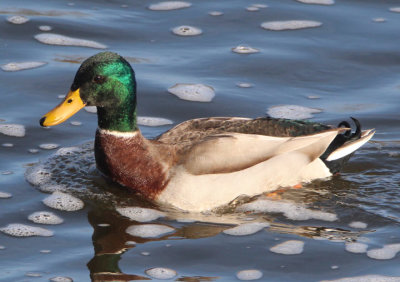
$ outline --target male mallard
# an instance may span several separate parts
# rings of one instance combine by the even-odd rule
[[[39,120],[42,126],[51,126],[61,123],[85,106],[97,106],[98,124],[95,140],[95,156],[98,169],[113,181],[136,190],[148,198],[163,203],[167,203],[184,210],[195,211],[209,210],[228,203],[240,195],[255,195],[319,178],[325,178],[337,172],[353,153],[373,136],[374,130],[361,131],[359,123],[355,120],[358,129],[352,134],[349,128],[339,128],[343,125],[349,127],[348,122],[343,122],[336,128],[318,123],[264,117],[256,119],[233,117],[200,118],[183,122],[153,140],[144,139],[137,126],[136,119],[136,84],[134,71],[128,62],[116,53],[102,52],[91,57],[82,63],[65,100]]]

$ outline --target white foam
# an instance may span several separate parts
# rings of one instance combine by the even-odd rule
[[[196,36],[202,34],[202,30],[199,28],[191,26],[186,25],[182,25],[174,28],[172,30],[173,33],[180,36]]]
[[[89,112],[90,113],[97,113],[97,107],[95,106],[88,106],[84,107],[85,111]]]
[[[298,119],[308,119],[313,117],[313,114],[322,112],[322,110],[318,109],[295,105],[281,105],[277,106],[273,106],[268,108],[267,113],[270,116],[276,118]]]
[[[73,279],[69,277],[57,276],[58,277],[53,277],[49,279],[49,281],[54,282],[73,282]]]
[[[171,120],[163,118],[157,117],[138,116],[137,119],[137,123],[138,125],[149,126],[161,126],[173,124],[173,123]]]
[[[15,16],[11,16],[7,18],[7,21],[13,24],[23,24],[29,21],[30,19],[28,17],[16,15]]]
[[[236,273],[236,277],[240,280],[248,281],[251,280],[256,280],[261,279],[263,275],[261,271],[254,269],[251,269],[247,270],[243,270]]]
[[[40,29],[38,30],[45,31],[51,31],[52,29],[52,27],[47,25],[42,25],[38,27]]]
[[[2,199],[11,198],[12,196],[12,194],[5,192],[1,192],[0,190],[0,199]]]
[[[28,226],[30,225],[21,224],[13,223],[15,224],[10,224],[5,227],[1,228],[0,227],[0,231],[11,236],[20,237],[39,236],[43,236],[47,237],[49,236],[53,236],[54,232],[40,227]]]
[[[299,2],[307,4],[311,4],[326,5],[332,5],[336,2],[333,0],[296,0]]]
[[[134,241],[127,241],[126,240],[125,245],[132,246],[136,245],[137,243]]]
[[[126,231],[129,234],[136,237],[149,238],[155,238],[174,231],[175,229],[164,225],[152,224],[147,224],[143,225],[133,225],[127,228]]]
[[[51,253],[51,250],[43,249],[45,250],[40,250],[40,253],[47,254]]]
[[[260,50],[249,46],[241,45],[238,46],[233,48],[232,47],[232,51],[236,53],[243,54],[249,54],[258,53],[259,51]]]
[[[154,4],[153,4],[148,7],[150,10],[159,11],[166,11],[180,9],[191,7],[192,5],[191,3],[182,1],[163,1],[165,2],[161,2]]]
[[[320,99],[321,97],[317,95],[308,95],[307,98],[310,99]]]
[[[209,15],[214,16],[219,16],[223,15],[223,13],[219,11],[212,11],[208,13]]]
[[[108,47],[105,45],[94,41],[77,38],[69,37],[58,34],[48,33],[43,33],[34,36],[35,39],[42,43],[51,45],[72,46],[86,47],[98,49],[105,49]]]
[[[354,221],[350,223],[349,222],[349,227],[354,228],[360,229],[364,229],[367,228],[368,225],[366,223],[358,221]]]
[[[374,22],[381,23],[386,22],[386,19],[384,18],[373,18],[372,21]]]
[[[320,282],[399,282],[400,280],[400,276],[395,277],[393,276],[373,275],[362,275],[364,276],[346,277],[333,280],[324,280]]]
[[[335,265],[333,265],[332,264],[331,269],[335,270],[339,268],[339,266]]]
[[[76,211],[82,209],[84,206],[84,202],[79,199],[75,197],[65,193],[58,191],[54,192],[54,193],[43,200],[43,203],[48,206],[55,209],[66,211]]]
[[[58,95],[57,98],[59,99],[63,99],[67,96],[64,94],[60,94],[62,95]]]
[[[250,235],[258,232],[269,226],[269,224],[265,222],[253,222],[251,223],[247,223],[241,224],[235,227],[224,230],[223,233],[234,236],[241,236]]]
[[[42,274],[33,272],[27,272],[25,275],[25,276],[30,277],[42,277]]]
[[[129,207],[121,208],[123,207],[119,208],[116,208],[117,212],[124,216],[136,221],[141,222],[148,222],[165,216],[165,213],[161,212],[157,210],[147,208],[135,207]]]
[[[2,147],[10,148],[14,147],[14,144],[10,143],[4,143],[3,142]]]
[[[368,247],[369,246],[363,243],[354,242],[352,243],[346,243],[345,248],[346,251],[353,253],[363,253],[367,252]]]
[[[261,199],[248,203],[242,205],[237,208],[237,211],[242,212],[250,212],[263,213],[267,212],[272,213],[283,213],[285,217],[294,220],[303,220],[316,219],[326,221],[333,221],[337,220],[336,214],[321,211],[311,210],[301,205],[289,202],[279,201],[275,201],[267,199]]]
[[[249,83],[238,83],[237,86],[241,88],[249,88],[253,87],[253,85]]]
[[[304,243],[303,241],[295,240],[289,240],[284,242],[270,248],[270,251],[276,253],[280,254],[289,255],[301,254],[303,251],[304,247]]]
[[[322,24],[321,22],[306,20],[291,20],[289,21],[277,21],[263,22],[261,25],[262,28],[269,30],[276,31],[289,30],[293,30],[309,28],[313,28],[321,26]]]
[[[27,172],[25,173],[25,177],[28,182],[35,186],[40,186],[40,185],[49,181],[51,177],[51,173],[42,165],[35,165],[35,166],[28,168]]]
[[[59,147],[59,145],[54,143],[44,143],[46,144],[41,144],[40,143],[39,148],[47,150],[50,150],[55,149]]]
[[[269,5],[261,4],[252,4],[253,7],[262,8],[267,8],[268,6]]]
[[[82,122],[78,121],[71,121],[70,124],[75,126],[79,126],[82,125]]]
[[[12,62],[1,66],[2,70],[12,72],[24,70],[36,68],[46,65],[48,63],[44,62],[29,61],[25,62]]]
[[[0,133],[4,134],[5,135],[16,137],[24,137],[25,135],[25,128],[23,125],[17,124],[0,124]]]
[[[5,248],[5,246],[1,245],[0,246],[0,250],[4,250]]]
[[[28,219],[35,223],[42,224],[53,224],[51,225],[59,224],[63,223],[63,219],[51,212],[45,211],[38,211],[40,212],[35,212],[28,216]]]
[[[150,254],[150,252],[141,252],[141,255],[145,256],[149,256]]]
[[[384,245],[383,248],[377,249],[372,249],[367,252],[367,256],[374,259],[381,260],[385,260],[394,258],[399,251],[400,253],[400,244],[387,244],[389,245]]]
[[[246,6],[246,10],[252,12],[258,11],[261,9],[259,7],[251,6],[247,7]]]
[[[175,270],[167,268],[158,267],[156,268],[152,268],[145,271],[146,274],[153,278],[163,280],[170,279],[174,278],[177,274],[177,273]]]
[[[215,97],[215,93],[214,89],[210,86],[202,84],[196,84],[178,83],[168,89],[168,92],[177,96],[181,99],[190,101],[205,102],[210,102]]]
[[[393,12],[400,13],[400,7],[393,7],[389,8],[389,11]]]
[[[7,170],[0,173],[3,175],[10,175],[14,173],[13,171],[9,171]]]

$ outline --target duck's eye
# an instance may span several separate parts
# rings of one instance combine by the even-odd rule
[[[93,80],[95,83],[100,84],[101,84],[105,82],[106,78],[105,76],[98,75],[94,77]]]

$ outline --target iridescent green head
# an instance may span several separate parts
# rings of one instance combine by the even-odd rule
[[[49,126],[59,124],[67,119],[85,106],[97,106],[99,127],[103,129],[125,132],[137,130],[136,121],[136,84],[134,71],[128,62],[118,54],[110,52],[103,52],[95,55],[84,61],[77,72],[69,93],[62,103],[43,117],[40,122],[42,126]]]

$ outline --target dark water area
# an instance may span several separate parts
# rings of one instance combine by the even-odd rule
[[[57,276],[69,277],[76,281],[123,281],[155,279],[145,273],[149,268],[164,267],[177,271],[174,281],[236,281],[238,270],[258,269],[264,275],[259,281],[316,281],[371,275],[396,277],[400,281],[400,253],[389,259],[375,259],[366,254],[346,251],[346,244],[357,242],[367,245],[368,250],[383,248],[390,252],[399,247],[386,245],[400,243],[400,121],[399,108],[400,80],[400,13],[388,10],[400,5],[399,1],[337,1],[332,5],[311,5],[292,0],[228,1],[193,1],[190,8],[167,11],[152,11],[147,8],[156,1],[19,1],[5,0],[0,3],[0,65],[16,62],[47,62],[43,67],[12,72],[0,71],[0,124],[18,124],[26,127],[25,137],[16,137],[0,134],[0,192],[12,194],[10,198],[0,198],[0,229],[14,222],[54,230],[54,236],[20,238],[0,233],[0,281],[44,281]],[[135,69],[138,86],[138,115],[170,119],[174,125],[188,119],[212,116],[236,116],[257,117],[266,115],[267,108],[278,105],[297,105],[321,109],[311,120],[334,125],[353,116],[361,121],[363,128],[375,128],[377,132],[372,140],[356,153],[340,175],[306,184],[302,189],[286,189],[279,192],[275,200],[289,202],[295,206],[336,215],[334,222],[321,219],[295,220],[282,213],[263,212],[255,214],[235,212],[233,208],[218,214],[186,214],[145,201],[138,196],[104,180],[94,167],[92,144],[97,123],[96,115],[83,110],[70,119],[83,123],[77,126],[68,122],[49,129],[40,128],[39,118],[60,102],[59,96],[67,93],[80,63],[86,58],[100,51],[93,48],[49,45],[38,42],[33,36],[42,33],[51,33],[98,42],[127,58]],[[26,170],[40,163],[53,172],[50,183],[66,185],[66,192],[83,200],[86,206],[78,211],[61,211],[45,206],[41,201],[49,195],[37,189],[25,179]],[[119,214],[115,209],[120,206],[135,206],[153,208],[168,214],[150,223],[171,226],[175,231],[155,238],[134,237],[125,231],[129,226],[141,224]],[[209,103],[184,101],[166,91],[176,83],[202,83],[215,88],[215,98]],[[264,21],[309,20],[323,23],[321,27],[284,31],[271,31],[259,27]],[[250,236],[230,236],[221,232],[237,224],[252,221],[268,222],[271,226]],[[26,218],[36,211],[51,211],[65,220],[61,225],[34,224]],[[269,248],[288,240],[303,241],[304,249],[300,254],[288,255],[273,253]],[[202,29],[203,33],[197,36],[177,36],[170,31],[179,25],[190,25]],[[64,156],[53,155],[57,150],[40,149],[39,144],[57,143],[61,148],[74,146],[78,153]],[[173,125],[159,127],[141,126],[142,133],[149,138],[157,136]],[[253,54],[237,54],[231,50],[240,45],[250,46],[260,51]],[[8,22],[7,18],[14,15],[29,17],[30,21],[19,25]],[[245,9],[254,4],[264,4],[269,6],[252,12]],[[251,83],[251,88],[238,87],[237,83]],[[39,26],[51,26],[52,31],[40,31]],[[366,223],[362,228],[356,228],[351,222]],[[221,16],[208,15],[212,11],[221,11]],[[28,149],[38,149],[38,153],[30,153]]]

